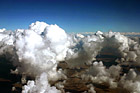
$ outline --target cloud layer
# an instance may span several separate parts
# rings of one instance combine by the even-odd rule
[[[70,78],[69,70],[75,69],[81,72],[76,71],[74,77],[81,78],[85,82],[90,83],[86,85],[88,89],[86,92],[96,93],[94,84],[100,84],[107,83],[110,88],[114,88],[121,87],[132,93],[139,93],[140,79],[139,72],[138,68],[140,63],[140,47],[138,38],[129,38],[116,32],[103,33],[99,30],[96,34],[92,35],[85,36],[81,34],[71,35],[66,33],[63,29],[56,25],[50,25],[46,23],[37,21],[37,22],[31,24],[28,29],[18,29],[14,32],[4,29],[0,29],[0,55],[9,55],[5,57],[13,62],[11,63],[18,68],[14,71],[12,69],[12,73],[21,74],[27,76],[35,77],[35,80],[31,80],[27,81],[26,85],[23,86],[22,93],[57,93],[65,91],[65,86]],[[101,56],[104,53],[109,53],[116,57],[114,61],[109,63],[105,63],[102,59],[99,61],[97,60],[97,56]],[[60,62],[64,62],[67,66],[67,68],[63,67],[58,68],[58,65],[62,63]],[[126,72],[123,71],[127,65],[128,68]],[[26,77],[24,77],[21,79],[26,80]],[[112,64],[108,66],[104,64]]]

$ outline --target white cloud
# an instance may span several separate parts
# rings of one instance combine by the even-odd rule
[[[83,73],[79,73],[81,78],[91,82],[91,87],[90,86],[89,91],[94,93],[95,89],[92,84],[95,83],[99,84],[103,83],[107,83],[111,89],[112,88],[121,87],[133,93],[138,93],[140,92],[139,88],[140,84],[139,74],[134,70],[132,69],[127,73],[122,72],[123,68],[122,66],[123,64],[131,66],[131,65],[136,66],[140,64],[140,47],[138,39],[132,39],[120,34],[115,32],[103,33],[99,31],[95,34],[87,36],[81,35],[83,34],[71,35],[67,34],[63,29],[56,25],[50,25],[46,23],[37,21],[36,23],[32,23],[29,27],[29,29],[18,29],[14,32],[8,31],[7,32],[5,28],[0,30],[0,55],[8,55],[7,58],[13,61],[13,65],[17,67],[16,71],[11,71],[14,73],[18,73],[26,75],[35,77],[37,79],[34,81],[28,81],[27,85],[25,85],[22,92],[25,93],[56,93],[61,92],[57,86],[64,86],[65,82],[58,82],[57,80],[61,79],[65,81],[68,77],[67,76],[67,69],[75,69],[83,70]],[[108,52],[111,52],[113,55],[118,57],[117,62],[118,60],[118,65],[113,65],[107,68],[102,62],[93,62],[91,61],[96,60],[96,56],[102,51],[107,48],[109,48]],[[60,61],[65,61],[69,68],[62,70],[64,69],[57,69],[57,65],[58,65]],[[48,82],[56,82],[55,86],[51,87],[51,83]],[[86,67],[86,69],[78,69]],[[122,73],[123,75],[119,75]],[[63,88],[65,87],[60,87]]]

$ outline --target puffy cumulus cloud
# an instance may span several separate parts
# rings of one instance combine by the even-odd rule
[[[106,33],[102,35],[104,38],[103,47],[104,49],[107,48],[111,50],[111,51],[115,53],[113,54],[120,58],[122,59],[118,62],[129,62],[128,65],[131,61],[131,64],[139,64],[140,60],[139,61],[140,55],[140,50],[139,52],[140,47],[139,43],[135,40],[132,39],[120,34],[121,33],[115,32],[108,32],[110,33]]]
[[[48,39],[50,43],[50,47],[52,50],[53,51],[57,54],[56,59],[60,61],[64,60],[64,59],[66,56],[66,50],[67,52],[69,45],[70,47],[70,39],[63,29],[62,30],[59,26],[55,25],[50,25],[50,26],[46,28],[46,36],[45,34],[46,38],[47,39]]]
[[[1,30],[0,37],[1,48],[0,50],[2,55],[5,53],[9,53],[10,51],[8,50],[11,50],[11,55],[12,57],[16,57],[16,60],[13,61],[13,64],[18,68],[14,71],[11,72],[18,72],[22,74],[29,75],[33,77],[39,76],[41,73],[45,72],[49,81],[55,81],[60,78],[63,78],[64,75],[61,72],[61,70],[57,70],[57,64],[59,61],[63,61],[66,55],[66,52],[70,44],[68,35],[65,32],[65,31],[58,26],[56,25],[49,25],[43,22],[35,22],[37,23],[32,23],[29,27],[29,29],[18,29],[14,32],[5,31]],[[31,82],[27,83],[29,84],[29,86],[33,84],[32,80]],[[27,89],[26,87],[25,91]]]
[[[14,33],[10,31],[7,31],[4,29],[5,30],[0,32],[0,56],[2,56],[3,55],[6,54],[5,56],[6,56],[6,58],[12,58],[10,55],[12,55],[15,51],[14,51],[14,47],[13,48],[14,44],[13,44],[15,40],[15,38],[14,38]],[[3,30],[3,29],[2,29]],[[6,54],[7,53],[7,54]]]
[[[62,93],[60,91],[56,89],[57,88],[53,86],[52,88],[48,82],[47,75],[46,73],[42,73],[39,77],[37,77],[35,81],[29,81],[28,80],[27,85],[24,86],[22,92],[23,93]]]
[[[69,40],[68,36],[63,29],[56,25],[47,25],[46,23],[40,22],[41,23],[37,22],[30,25],[30,29],[24,30],[17,30],[18,33],[16,33],[15,47],[17,51],[16,52],[18,56],[19,62],[21,62],[20,67],[18,67],[18,68],[21,73],[23,72],[27,74],[36,76],[42,72],[45,72],[49,74],[48,77],[50,77],[49,80],[56,80],[58,77],[60,73],[60,71],[57,71],[56,73],[56,69],[58,61],[63,61],[66,55],[66,52],[69,46]],[[41,32],[39,35],[38,31],[42,31]],[[41,28],[43,27],[44,29]]]
[[[111,52],[115,52],[116,55],[125,56],[126,56],[124,52],[129,50],[129,39],[128,38],[124,36],[119,33],[115,32],[111,32],[104,34],[105,39],[104,37],[104,40],[103,45],[105,49],[106,47],[112,49],[113,51]]]
[[[120,76],[121,67],[119,65],[115,66],[114,65],[109,68],[106,68],[103,64],[102,62],[94,62],[92,66],[85,72],[86,73],[81,76],[82,78],[83,79],[87,81],[88,81],[99,84],[106,83],[108,84],[110,88],[116,88],[118,85],[116,81],[116,78],[117,80]],[[116,73],[113,72],[114,70],[115,72]]]
[[[3,32],[7,30],[4,28],[2,29],[0,29],[0,32]]]
[[[0,32],[0,35],[1,47],[3,44],[8,45],[13,45],[14,39],[13,32],[9,31],[3,31],[5,32]]]
[[[128,73],[123,75],[121,78],[120,82],[119,82],[122,87],[128,90],[132,93],[139,93],[140,91],[139,86],[140,88],[140,75],[137,74],[134,70],[135,69],[130,69]]]
[[[67,85],[68,80],[72,77],[80,79],[86,84],[87,89],[82,92],[96,93],[96,89],[94,84],[107,84],[111,88],[115,88],[120,87],[129,91],[133,93],[139,93],[140,80],[139,71],[137,68],[124,71],[127,69],[124,67],[131,68],[138,67],[140,63],[140,50],[139,39],[130,38],[115,32],[101,33],[103,32],[99,31],[93,35],[89,35],[85,36],[81,34],[72,35],[66,33],[63,29],[56,25],[50,25],[46,23],[37,21],[37,22],[31,24],[28,29],[18,29],[14,32],[4,29],[0,29],[0,56],[5,55],[8,60],[12,61],[13,65],[17,67],[15,71],[11,70],[12,73],[21,74],[23,75],[22,82],[28,84],[23,86],[22,93],[54,93],[65,92],[65,88]],[[100,62],[96,60],[97,55],[100,56],[102,55],[102,53],[106,54],[110,53],[116,57],[116,61],[105,63],[107,64],[111,64],[111,66],[106,66],[104,61],[101,57],[100,61]],[[30,80],[26,82],[26,76],[30,76],[35,78],[35,80]],[[112,63],[116,63],[117,61],[117,65],[113,65]],[[58,67],[59,64],[63,67]],[[63,62],[64,66],[60,63]]]
[[[29,27],[29,29],[33,30],[38,34],[42,34],[46,28],[48,26],[50,26],[44,22],[40,22],[38,21],[34,23],[32,23]]]
[[[71,44],[74,46],[71,46],[67,52],[66,61],[68,63],[69,67],[73,68],[77,67],[75,68],[79,68],[85,65],[86,64],[91,64],[92,60],[94,60],[98,53],[101,49],[102,47],[101,43],[103,42],[102,38],[99,37],[95,35],[83,37],[81,38],[82,37],[78,37],[76,36],[78,35],[74,36],[74,40],[73,40],[74,42],[73,43],[75,44]]]

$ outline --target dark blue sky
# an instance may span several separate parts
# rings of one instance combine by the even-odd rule
[[[20,28],[22,28],[26,29],[32,22],[39,21],[43,21],[49,24],[57,24],[67,32],[94,32],[100,30],[104,32],[111,30],[113,31],[120,32],[140,32],[140,0],[0,0],[0,28],[12,29],[13,30]]]

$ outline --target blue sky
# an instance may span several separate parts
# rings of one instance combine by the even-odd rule
[[[140,32],[140,1],[138,0],[0,0],[0,28],[4,28],[14,30],[20,28],[26,29],[32,22],[39,21],[43,21],[49,24],[57,24],[67,32],[94,32],[100,30],[104,32],[106,32],[110,30],[117,32]]]

